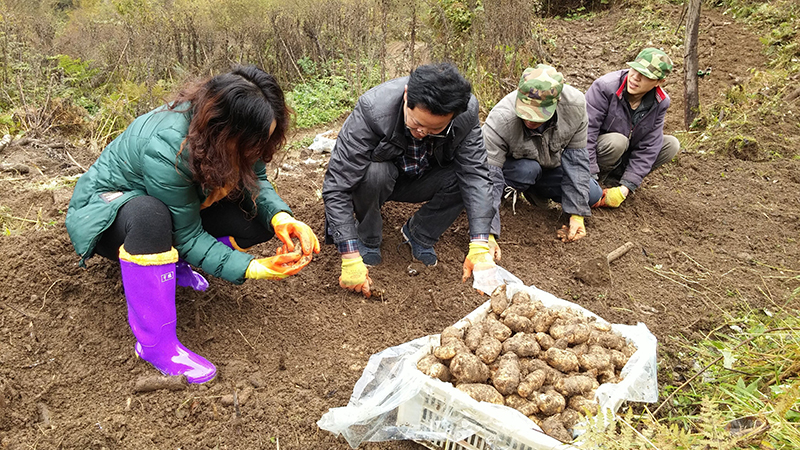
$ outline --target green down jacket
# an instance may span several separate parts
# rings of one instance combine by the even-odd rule
[[[188,132],[191,113],[169,111],[162,107],[136,118],[125,131],[106,147],[97,160],[78,181],[69,205],[65,224],[76,252],[81,256],[80,265],[85,267],[85,260],[91,257],[101,235],[113,222],[120,207],[136,196],[149,195],[162,201],[171,210],[173,226],[173,244],[182,259],[210,274],[240,285],[244,280],[244,275],[253,256],[231,249],[217,240],[205,231],[201,224],[200,209],[206,195],[192,179],[188,163],[188,147],[178,156],[181,144]],[[257,220],[271,230],[270,219],[280,211],[292,212],[277,194],[267,179],[265,164],[260,161],[253,167],[259,179],[259,194],[256,200]]]

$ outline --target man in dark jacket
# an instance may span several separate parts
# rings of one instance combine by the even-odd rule
[[[499,209],[504,189],[514,196],[518,190],[530,201],[537,197],[552,199],[562,204],[563,211],[570,215],[569,228],[565,225],[558,233],[562,241],[569,242],[586,237],[584,218],[591,215],[590,207],[601,198],[602,191],[598,183],[591,178],[586,147],[587,120],[584,96],[579,90],[564,84],[562,74],[549,65],[540,64],[533,68],[528,68],[523,72],[517,89],[504,97],[490,112],[484,125],[483,130],[494,188],[493,203]],[[500,233],[500,214],[496,211],[491,230],[495,235]]]
[[[341,287],[370,296],[370,280],[367,267],[381,263],[382,222],[381,207],[386,201],[417,203],[426,202],[402,227],[403,242],[410,245],[413,258],[430,267],[438,262],[433,246],[466,206],[470,229],[470,249],[464,264],[464,280],[471,276],[473,269],[495,269],[493,256],[500,253],[493,239],[489,241],[490,222],[494,214],[491,199],[491,186],[479,121],[477,100],[471,93],[471,85],[450,63],[419,66],[409,76],[388,81],[362,95],[338,135],[325,176],[322,192],[326,219],[326,242],[336,244],[342,257]]]
[[[661,87],[673,67],[671,59],[661,50],[654,48],[644,48],[632,62],[627,63],[631,69],[625,69],[609,73],[595,80],[585,95],[589,121],[588,130],[588,147],[592,174],[599,177],[600,182],[611,187],[603,190],[603,198],[593,206],[617,207],[624,201],[628,194],[637,188],[648,173],[669,161],[678,153],[680,144],[677,138],[663,134],[666,113],[671,100]]]

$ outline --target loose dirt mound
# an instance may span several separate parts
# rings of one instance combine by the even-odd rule
[[[487,300],[459,281],[467,246],[467,223],[463,215],[436,246],[441,264],[411,277],[406,270],[411,255],[399,250],[399,228],[415,208],[391,203],[385,209],[384,263],[369,272],[388,292],[384,302],[363,299],[338,288],[339,256],[330,245],[299,275],[280,282],[248,282],[238,287],[214,278],[207,293],[178,290],[178,334],[186,345],[219,365],[216,381],[175,391],[133,392],[138,379],[156,374],[151,366],[135,358],[118,265],[95,257],[81,270],[62,223],[71,188],[55,188],[54,177],[79,173],[98,155],[70,146],[59,149],[29,145],[3,150],[2,161],[29,165],[27,174],[0,173],[0,221],[22,231],[0,239],[0,448],[224,448],[347,449],[346,441],[318,429],[315,423],[330,407],[344,406],[370,354],[424,335],[437,333]],[[798,286],[800,161],[787,159],[759,162],[683,153],[673,163],[654,174],[617,210],[597,210],[587,224],[588,238],[568,245],[555,239],[555,231],[568,220],[557,210],[542,210],[523,202],[503,205],[502,265],[528,283],[580,304],[614,323],[645,323],[661,342],[660,382],[674,384],[686,376],[677,351],[680,343],[700,338],[743,311],[797,307],[789,293]],[[616,11],[589,22],[553,22],[563,52],[558,62],[575,86],[585,90],[592,77],[622,66],[634,56],[611,31],[625,12]],[[326,160],[321,155],[290,154],[276,179],[278,190],[297,215],[322,235],[323,207],[319,194]],[[758,40],[737,25],[724,24],[718,11],[711,10],[701,43],[732,77],[747,77],[747,70],[762,61]],[[611,283],[590,287],[575,279],[572,272],[583,262],[607,254],[628,240],[636,243],[635,249],[611,264]],[[667,129],[676,131],[682,122],[682,95],[677,75],[667,89],[674,98]],[[712,99],[731,82],[727,75],[701,83],[703,102]],[[363,444],[364,449],[410,449],[422,447],[410,442]],[[276,245],[270,244],[256,250],[267,253]],[[677,24],[680,10],[669,12]]]

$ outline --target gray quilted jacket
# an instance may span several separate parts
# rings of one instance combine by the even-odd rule
[[[565,85],[558,103],[555,118],[556,122],[543,131],[540,136],[527,134],[524,123],[516,114],[514,108],[516,96],[516,90],[507,95],[490,112],[483,127],[483,132],[494,186],[493,201],[495,208],[499,206],[503,185],[502,169],[507,157],[536,160],[545,170],[561,166],[564,173],[562,181],[562,208],[565,213],[589,217],[591,213],[588,203],[590,177],[588,152],[586,151],[587,139],[587,117],[584,96],[579,90],[569,85]],[[499,234],[499,213],[492,222],[492,233]]]

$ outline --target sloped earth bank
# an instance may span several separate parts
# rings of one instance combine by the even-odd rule
[[[46,190],[51,177],[80,173],[96,157],[88,149],[31,144],[5,149],[1,161],[29,164],[28,174],[1,173],[0,191],[3,221],[26,230],[0,239],[0,448],[220,448],[347,449],[346,441],[316,427],[316,421],[331,407],[344,406],[371,353],[438,331],[469,313],[486,300],[459,280],[467,246],[467,224],[463,215],[438,244],[439,265],[412,278],[406,272],[410,255],[397,251],[400,227],[414,207],[390,203],[385,209],[384,263],[370,273],[388,292],[385,302],[364,299],[338,288],[339,257],[330,245],[301,274],[281,282],[250,282],[238,287],[214,278],[205,294],[178,288],[178,335],[186,345],[218,364],[219,374],[214,382],[181,390],[134,393],[135,380],[157,373],[149,364],[135,358],[118,265],[97,257],[81,270],[62,224],[71,189]],[[788,158],[758,163],[683,152],[675,162],[647,178],[643,186],[617,210],[596,211],[588,223],[588,238],[568,245],[555,240],[555,230],[568,221],[558,210],[542,210],[523,202],[503,205],[502,265],[524,281],[584,306],[612,322],[647,325],[660,341],[659,382],[676,385],[693,374],[691,361],[681,359],[679,343],[698,339],[745,311],[798,306],[789,293],[798,286],[800,162]],[[609,34],[625,12],[615,11],[591,21],[551,23],[565,52],[555,61],[578,87],[585,90],[592,77],[621,66],[632,57],[624,47],[628,39]],[[714,76],[700,85],[703,101],[711,100],[736,77],[747,78],[749,69],[764,63],[757,38],[714,10],[706,10],[700,46],[713,54]],[[306,153],[290,155],[276,180],[279,191],[300,218],[322,235],[323,207],[319,195],[326,158]],[[584,285],[571,275],[583,261],[607,254],[628,240],[637,247],[612,265],[612,282],[597,286]],[[668,89],[674,98],[667,129],[676,131],[682,122],[680,77],[676,75]],[[363,443],[363,449],[414,449],[422,447],[411,442]],[[669,15],[677,23],[681,12],[676,7]],[[268,253],[275,244],[257,250]],[[238,408],[230,400],[236,391]]]

